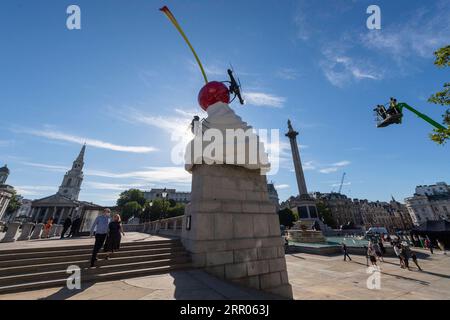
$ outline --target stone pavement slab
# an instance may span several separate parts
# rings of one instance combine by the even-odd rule
[[[384,263],[379,263],[381,268],[380,281],[381,286],[380,290],[369,290],[366,283],[369,276],[367,272],[366,259],[362,256],[352,256],[352,261],[344,262],[342,256],[321,256],[301,253],[286,255],[287,264],[290,282],[293,288],[294,298],[300,300],[432,300],[450,300],[450,256],[440,253],[430,256],[423,251],[419,263],[423,269],[422,273],[411,263],[411,271],[399,268],[398,259],[386,258]],[[169,300],[176,299],[213,300],[240,299],[244,300],[265,299],[276,299],[277,297],[254,290],[241,287],[231,283],[225,282],[197,269],[198,270],[178,271],[166,274],[123,280],[83,285],[82,290],[73,291],[63,288],[46,289],[14,294],[0,295],[0,300],[43,299],[92,300]]]

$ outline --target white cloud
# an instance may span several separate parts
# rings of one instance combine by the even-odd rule
[[[366,79],[373,80],[379,80],[383,79],[383,74],[369,63],[366,61],[362,61],[343,55],[338,55],[332,50],[328,49],[323,52],[325,59],[320,64],[325,76],[331,84],[338,87],[342,87],[354,81],[358,81]]]
[[[328,168],[320,169],[319,172],[322,173],[327,174],[332,173],[338,171],[338,168],[336,167],[330,167]]]
[[[119,145],[99,140],[68,134],[62,132],[49,130],[38,130],[20,129],[16,132],[30,134],[35,136],[42,137],[52,140],[56,140],[69,142],[79,144],[83,144],[85,143],[89,146],[97,148],[105,149],[122,152],[137,153],[148,153],[153,152],[158,150],[152,147],[140,146],[127,146]]]
[[[83,183],[84,189],[105,190],[122,191],[127,190],[132,188],[141,189],[147,188],[151,185],[147,183],[143,184],[144,183],[122,183],[124,184],[112,183],[99,182],[91,181],[85,181],[87,182]]]
[[[23,196],[24,198],[31,197],[42,196],[46,196],[57,191],[58,188],[54,186],[43,186],[37,185],[33,186],[23,185],[15,185],[14,187],[19,195]]]
[[[60,172],[65,172],[69,170],[70,168],[66,166],[52,165],[38,163],[32,162],[21,162],[23,165],[35,167],[45,169],[49,171]]]
[[[11,140],[0,140],[0,147],[5,147],[9,146],[14,142]]]
[[[342,160],[344,161],[341,161],[334,163],[319,170],[320,173],[327,174],[331,173],[336,172],[341,168],[347,166],[351,164],[351,162],[347,160]]]
[[[290,185],[286,184],[278,184],[280,185],[275,185],[275,188],[279,190],[286,189],[290,188]]]
[[[285,102],[286,102],[286,98],[277,96],[271,94],[260,92],[246,92],[244,95],[244,99],[246,103],[246,104],[251,105],[265,107],[282,108]]]
[[[345,160],[343,161],[337,162],[333,164],[333,166],[340,167],[347,166],[351,164],[351,162],[347,160]]]
[[[84,168],[84,176],[91,176],[115,179],[134,179],[146,181],[145,185],[144,183],[135,184],[141,186],[151,186],[159,183],[176,184],[189,184],[191,181],[191,175],[182,167],[145,167],[140,170],[125,172],[113,172],[101,170],[89,169]],[[66,172],[69,168],[64,166],[43,164],[30,162],[21,162],[25,165],[36,167],[55,172]],[[114,184],[109,186],[118,188],[121,185]],[[130,185],[130,183],[122,183],[121,186]],[[99,183],[97,186],[101,186]],[[108,185],[102,185],[106,187]]]
[[[360,36],[362,44],[367,48],[376,50],[380,53],[393,58],[399,63],[402,63],[403,58],[408,56],[415,55],[424,58],[428,58],[432,57],[435,50],[450,43],[450,2],[446,1],[437,1],[411,13],[407,13],[406,22],[387,24],[382,29],[375,32],[368,31]]]
[[[296,80],[299,76],[299,75],[298,71],[292,68],[281,68],[276,72],[276,76],[281,79],[286,80]]]

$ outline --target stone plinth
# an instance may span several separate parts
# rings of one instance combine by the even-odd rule
[[[35,224],[33,223],[24,223],[22,227],[22,231],[20,237],[16,240],[20,241],[29,240],[30,238],[31,232]]]
[[[288,298],[292,298],[292,289],[288,281],[283,240],[280,231],[279,219],[274,206],[269,200],[266,177],[258,171],[230,165],[195,165],[192,170],[193,179],[192,186],[191,203],[187,205],[183,221],[182,240],[185,247],[191,254],[194,265],[198,267],[204,267],[206,271],[220,278],[226,279],[243,285],[276,294]]]
[[[43,223],[37,223],[35,227],[31,236],[30,239],[39,239],[41,235],[44,225]]]
[[[12,222],[7,225],[8,228],[6,233],[4,237],[1,241],[2,242],[13,242],[16,240],[15,238],[21,224],[18,222]]]

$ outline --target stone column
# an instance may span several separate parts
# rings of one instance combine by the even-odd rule
[[[260,174],[260,170],[251,170],[237,166],[225,165],[203,165],[195,165],[192,170],[192,186],[191,203],[187,205],[182,228],[182,241],[186,249],[190,252],[194,266],[204,268],[208,272],[220,278],[232,281],[245,286],[279,295],[291,299],[293,295],[288,279],[283,240],[281,234],[278,216],[275,212],[275,206],[269,199],[266,176]],[[190,218],[190,229],[186,230],[186,221]]]
[[[13,242],[17,240],[15,238],[18,232],[19,228],[21,224],[18,222],[12,222],[8,224],[8,229],[4,237],[4,238],[0,241],[4,243],[7,242]]]
[[[42,222],[45,223],[47,222],[50,208],[46,207],[48,208],[45,208],[45,211]]]
[[[22,232],[20,236],[17,240],[20,241],[28,240],[30,239],[31,231],[35,225],[34,223],[24,223],[22,227]]]
[[[304,195],[308,195],[306,184],[299,151],[297,141],[297,137],[299,133],[294,130],[291,124],[290,119],[288,122],[288,128],[289,130],[286,136],[289,137],[292,154],[294,165],[299,192],[300,196]]]
[[[39,239],[41,235],[44,224],[42,223],[37,223],[30,238],[31,239]]]

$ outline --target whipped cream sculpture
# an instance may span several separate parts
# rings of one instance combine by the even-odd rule
[[[223,164],[240,166],[254,170],[261,170],[261,174],[267,173],[270,169],[270,165],[262,143],[260,143],[259,138],[253,131],[252,127],[235,114],[229,106],[230,100],[230,94],[234,94],[239,100],[244,105],[240,90],[240,84],[233,77],[232,70],[227,70],[230,77],[229,88],[222,82],[214,81],[209,82],[201,61],[180,25],[168,7],[164,6],[160,10],[166,15],[181,35],[191,50],[198,64],[206,84],[199,93],[198,100],[201,107],[208,113],[208,117],[201,122],[195,118],[192,125],[195,138],[188,144],[185,156],[186,170],[191,172],[195,164]]]
[[[202,121],[194,121],[193,126],[194,138],[187,146],[185,156],[185,169],[190,172],[196,164],[223,164],[240,166],[252,170],[261,170],[261,174],[266,174],[270,169],[270,164],[263,144],[251,126],[241,119],[228,104],[230,99],[229,93],[227,88],[223,83],[213,81],[205,85],[199,93],[199,104],[208,114],[207,118]]]

